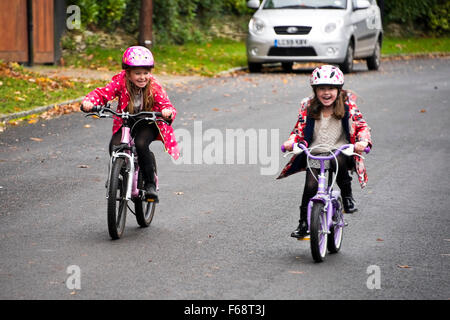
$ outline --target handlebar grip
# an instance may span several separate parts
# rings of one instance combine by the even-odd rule
[[[284,153],[287,151],[284,145],[282,145],[281,148],[281,152]]]
[[[371,150],[371,149],[368,145],[364,150],[364,151],[367,155]]]
[[[85,113],[91,112],[93,113],[97,113],[101,110],[103,106],[93,106],[91,110],[89,111],[84,110],[83,105],[81,105],[80,108],[81,111]]]

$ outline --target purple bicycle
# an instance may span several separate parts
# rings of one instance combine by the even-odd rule
[[[341,248],[343,236],[343,230],[346,225],[344,221],[342,198],[339,190],[333,190],[333,186],[336,180],[338,170],[337,157],[341,152],[348,156],[356,155],[362,157],[362,156],[354,152],[354,144],[347,144],[342,146],[336,150],[328,145],[318,145],[309,149],[301,143],[293,143],[293,151],[286,154],[299,154],[304,151],[308,159],[314,159],[320,161],[320,174],[316,178],[318,182],[318,190],[316,195],[310,199],[307,209],[307,216],[308,230],[310,234],[310,239],[311,253],[315,262],[323,262],[327,253],[327,249],[332,253],[337,253]],[[329,171],[328,185],[326,184],[325,167],[325,160],[336,160],[336,173],[333,179],[333,171]],[[317,148],[325,148],[329,150],[330,156],[313,156],[310,151]],[[368,146],[364,151],[367,153],[371,150]],[[282,146],[282,152],[286,152],[286,149]]]
[[[119,239],[123,234],[126,219],[127,207],[136,217],[137,223],[142,227],[148,227],[152,221],[154,214],[157,200],[151,199],[147,199],[144,188],[143,176],[138,165],[136,148],[134,144],[134,140],[131,136],[132,126],[141,121],[151,122],[162,121],[167,123],[166,121],[156,117],[162,117],[162,113],[158,112],[140,112],[135,114],[131,114],[127,112],[118,113],[110,109],[110,103],[105,106],[94,106],[91,112],[86,115],[101,118],[113,118],[113,115],[123,119],[121,143],[113,148],[109,164],[109,172],[107,181],[105,185],[107,189],[107,216],[109,236],[113,239]],[[155,166],[154,171],[156,186],[156,190],[158,190],[158,182],[156,164],[154,160]],[[135,212],[130,208],[128,202],[131,200],[134,204]],[[154,158],[154,153],[150,152],[152,157]]]

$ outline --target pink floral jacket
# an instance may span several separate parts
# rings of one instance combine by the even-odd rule
[[[85,97],[84,101],[89,101],[97,105],[103,105],[112,100],[118,97],[118,103],[117,112],[120,112],[126,109],[130,100],[130,97],[126,88],[125,80],[125,71],[123,71],[113,77],[111,82],[103,88],[98,88],[94,90]],[[151,74],[151,83],[154,100],[154,105],[152,111],[156,112],[160,112],[164,109],[170,109],[172,112],[172,119],[175,119],[176,114],[176,110],[171,103],[166,92],[162,87],[155,77]],[[165,123],[158,121],[157,125],[160,134],[157,139],[163,142],[165,149],[174,159],[178,159],[179,155],[179,151],[173,128]],[[122,126],[122,119],[114,116],[113,129],[113,134],[117,132]]]
[[[370,134],[371,129],[363,118],[361,113],[355,104],[356,96],[350,93],[348,93],[346,101],[346,113],[342,121],[342,126],[348,142],[352,144],[359,141],[367,141],[370,147],[372,147],[371,135]],[[298,119],[288,141],[297,142],[305,141],[311,144],[312,137],[314,129],[314,119],[307,119],[307,108],[309,107],[311,100],[311,96],[302,100]],[[305,156],[303,153],[293,156],[287,165],[283,169],[277,179],[281,179],[298,172],[304,171],[306,168]],[[362,189],[366,186],[368,179],[367,174],[363,160],[359,156],[354,156],[355,164],[355,168],[353,168],[357,174]]]

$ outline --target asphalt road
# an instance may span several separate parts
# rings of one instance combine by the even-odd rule
[[[160,203],[151,226],[146,229],[138,228],[133,215],[129,214],[123,239],[111,241],[107,232],[105,188],[110,121],[85,118],[80,113],[9,129],[0,134],[0,299],[239,299],[275,300],[318,299],[450,299],[450,220],[449,216],[450,172],[449,82],[450,66],[448,58],[383,62],[380,72],[368,72],[364,64],[356,65],[357,72],[346,77],[346,86],[361,96],[358,105],[372,129],[374,148],[366,158],[369,178],[368,186],[361,191],[355,175],[353,183],[354,194],[360,210],[347,218],[342,251],[319,264],[313,262],[307,241],[297,241],[289,236],[298,221],[298,208],[304,181],[304,172],[276,182],[276,177],[287,160],[277,150],[294,125],[300,100],[311,93],[307,80],[312,69],[301,69],[287,75],[276,69],[260,74],[247,74],[192,81],[188,84],[169,86],[168,92],[179,113],[174,126],[184,142],[184,163],[174,164],[159,143],[151,146],[157,157],[160,181]],[[236,145],[236,154],[232,155],[226,129],[243,129],[254,138],[243,148]],[[190,136],[200,154],[192,146],[190,158],[187,145]],[[244,164],[239,163],[238,152],[245,152]],[[80,270],[79,282],[72,281],[77,274]]]

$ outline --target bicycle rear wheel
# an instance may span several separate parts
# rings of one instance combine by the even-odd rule
[[[150,202],[144,199],[138,198],[134,200],[135,205],[135,209],[136,219],[139,226],[144,228],[149,226],[151,223],[155,212],[156,206],[156,202]],[[153,159],[155,175],[157,175],[157,170],[155,158],[153,153],[151,151],[150,153],[153,158]]]
[[[107,210],[108,231],[112,239],[119,239],[122,235],[124,230],[126,217],[127,207],[126,193],[127,179],[125,172],[125,162],[123,158],[116,158],[112,166],[111,174],[109,184]]]
[[[344,224],[343,215],[342,213],[343,205],[341,196],[340,195],[337,201],[337,204],[335,204],[335,212],[333,218],[333,223],[330,229],[330,239],[328,239],[328,250],[332,253],[336,253],[340,250],[342,243]]]
[[[317,202],[313,204],[311,212],[310,233],[310,241],[311,251],[314,261],[319,262],[324,261],[327,251],[327,236],[328,238],[326,223],[327,223],[326,214],[323,203]]]

